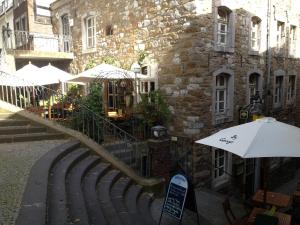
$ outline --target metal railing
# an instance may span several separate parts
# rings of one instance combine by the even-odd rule
[[[58,91],[49,88],[45,86],[32,86],[27,82],[4,72],[0,71],[0,98],[1,100],[36,114],[46,119],[57,122],[67,127],[78,131],[84,134],[89,138],[100,144],[109,143],[123,143],[122,149],[111,153],[124,162],[142,176],[148,176],[149,172],[148,168],[144,168],[149,166],[148,159],[145,162],[145,156],[148,156],[148,148],[145,142],[138,141],[135,137],[120,128],[101,115],[101,113],[94,112],[86,105],[76,98],[71,98],[62,93],[59,84],[52,85],[52,88],[56,88]],[[12,86],[12,84],[18,85],[20,86]]]
[[[28,50],[48,51],[51,52],[72,52],[72,40],[71,36],[61,35],[54,35],[48,34],[36,33],[25,31],[10,31],[3,33],[5,46],[7,49]]]

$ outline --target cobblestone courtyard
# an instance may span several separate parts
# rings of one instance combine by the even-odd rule
[[[26,182],[32,166],[35,162],[39,158],[48,151],[57,146],[67,141],[68,140],[48,140],[50,141],[45,141],[25,142],[9,144],[0,144],[0,212],[0,224],[7,225],[13,225],[15,221],[18,214],[18,209],[20,204],[22,200],[22,195],[24,190],[26,186]]]

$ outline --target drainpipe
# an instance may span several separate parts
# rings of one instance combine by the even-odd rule
[[[269,98],[271,90],[270,91],[271,83],[271,61],[272,53],[270,47],[270,36],[271,16],[271,0],[267,0],[267,26],[266,45],[266,80],[265,89],[266,91],[264,99],[265,111],[264,113],[267,117],[269,114]],[[255,169],[254,192],[255,190],[255,192],[260,188],[261,184],[261,160],[260,158],[256,158]]]
[[[267,77],[266,86],[265,105],[265,115],[268,116],[269,114],[269,97],[271,90],[270,91],[271,83],[271,65],[272,51],[270,47],[270,35],[271,17],[271,0],[268,0],[267,11],[267,24],[266,49],[266,73]]]

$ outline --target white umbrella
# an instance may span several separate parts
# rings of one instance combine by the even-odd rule
[[[126,70],[107,64],[100,64],[79,74],[68,81],[86,82],[90,82],[95,79],[130,79],[141,78],[144,76],[141,74],[135,74],[134,72]]]
[[[29,62],[30,63],[26,65],[20,69],[14,72],[12,75],[18,79],[25,81],[28,85],[26,86],[43,85],[44,83],[41,75],[39,72],[39,68]]]
[[[196,141],[198,143],[222,149],[235,154],[241,157],[246,158],[276,157],[300,157],[300,129],[296,127],[280,122],[275,119],[270,117],[266,117],[252,122],[228,128],[220,131],[206,138]],[[266,190],[267,164],[266,160],[263,160],[264,174],[264,202],[266,202]]]
[[[48,65],[40,68],[39,71],[39,72],[44,79],[45,82],[48,82],[48,84],[58,83],[60,82],[64,82],[72,78],[73,76],[69,73],[60,69],[56,68],[58,67],[53,66],[49,63]]]
[[[228,128],[220,131],[206,138],[197,141],[195,142],[226,150],[243,158],[275,157],[300,157],[300,129],[296,127],[280,122],[275,119],[270,117],[266,117],[252,122]]]

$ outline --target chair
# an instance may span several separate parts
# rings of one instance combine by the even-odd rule
[[[224,212],[228,222],[229,222],[230,225],[246,225],[247,223],[247,217],[237,218],[236,217],[233,212],[231,208],[230,202],[228,198],[226,198],[223,203],[222,202]]]

